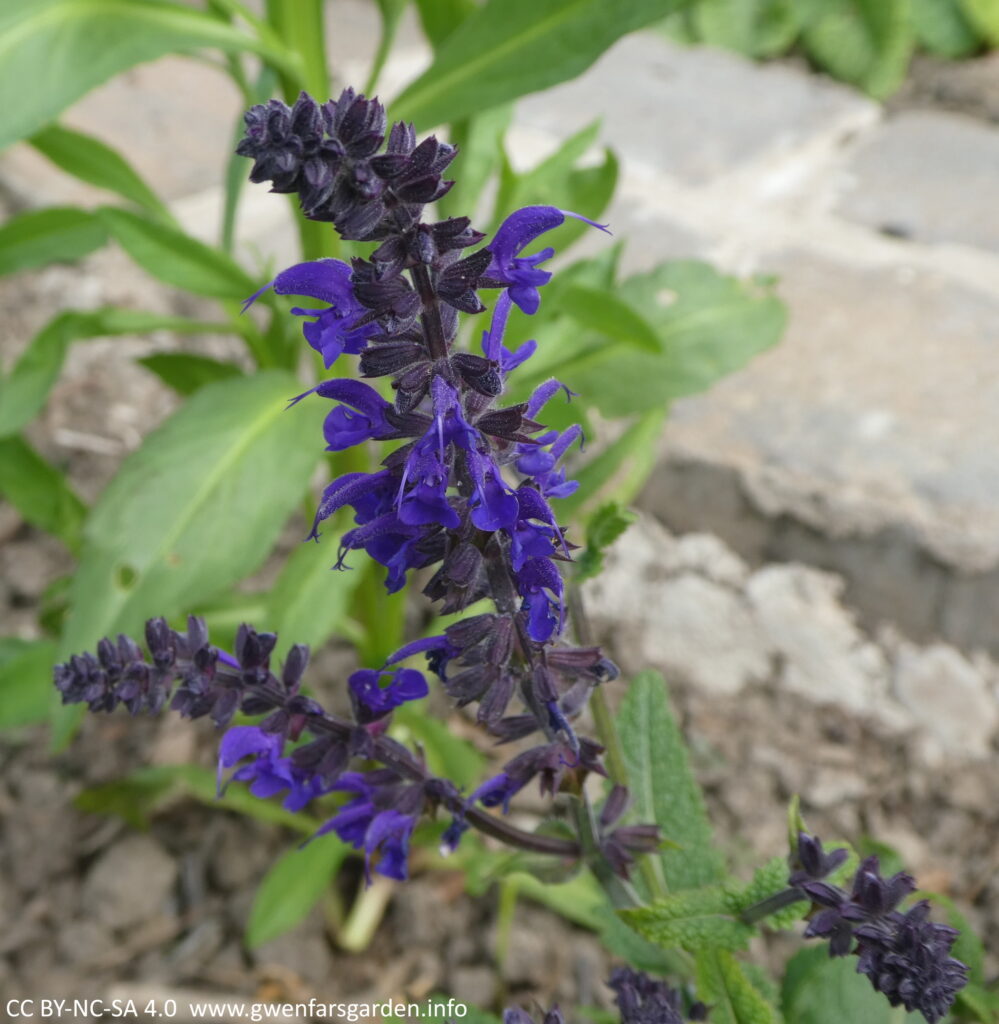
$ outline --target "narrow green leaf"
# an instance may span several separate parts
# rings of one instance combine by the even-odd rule
[[[722,275],[706,264],[694,261],[664,263],[652,271],[626,279],[619,287],[619,295],[654,327],[662,347],[660,354],[607,345],[605,337],[596,336],[589,343],[577,341],[578,354],[567,354],[558,375],[574,390],[585,396],[606,416],[619,417],[662,407],[674,399],[702,391],[780,339],[786,312],[769,285],[743,281]]]
[[[62,366],[68,346],[75,340],[125,334],[139,334],[158,329],[165,329],[188,333],[231,333],[231,328],[225,324],[209,323],[173,316],[108,307],[88,312],[69,311],[56,316],[34,337],[6,378],[0,380],[0,437],[16,433],[41,410]]]
[[[293,849],[280,857],[268,871],[256,892],[247,924],[245,942],[250,949],[256,948],[290,930],[303,920],[327,891],[350,849],[334,835],[325,835],[302,847]]]
[[[300,502],[316,462],[312,434],[318,429],[321,410],[303,406],[286,413],[286,401],[300,386],[292,375],[273,371],[208,384],[146,439],[142,447],[129,456],[92,511],[85,530],[83,551],[72,594],[72,607],[62,641],[64,655],[91,648],[99,637],[114,632],[137,633],[147,616],[180,614],[255,570],[267,556],[289,514]]]
[[[7,274],[59,262],[72,262],[103,246],[107,240],[107,231],[98,217],[88,211],[72,207],[51,207],[21,214],[13,218],[0,228],[0,274]]]
[[[908,0],[823,0],[810,5],[810,17],[805,19],[802,35],[803,44],[810,57],[831,74],[863,89],[876,98],[883,98],[894,92],[903,81],[914,46],[914,34],[909,15]]]
[[[614,442],[600,453],[572,471],[572,478],[579,482],[580,488],[559,505],[566,518],[578,519],[580,515],[610,494],[614,495],[623,503],[630,503],[639,493],[659,459],[659,445],[667,415],[667,409],[653,409],[640,417]]]
[[[145,209],[160,220],[172,222],[173,218],[166,206],[132,167],[118,152],[95,137],[52,123],[33,136],[30,141],[35,148],[58,167],[81,180],[115,193]]]
[[[179,393],[186,396],[212,382],[242,375],[242,371],[233,363],[218,360],[192,353],[177,352],[152,354],[137,361],[157,376],[166,384]]]
[[[642,672],[632,680],[617,716],[627,770],[628,784],[633,799],[631,815],[637,821],[652,821],[660,826],[665,837],[678,845],[678,849],[664,849],[659,858],[669,890],[696,888],[721,881],[724,874],[720,854],[712,843],[711,830],[700,789],[691,772],[682,736],[670,710],[665,681],[657,672]]]
[[[179,289],[217,298],[243,300],[257,290],[257,284],[234,260],[219,249],[208,246],[175,228],[118,208],[102,207],[98,213],[107,230],[135,262],[150,274]]]
[[[160,0],[5,0],[0,7],[0,95],[9,98],[0,127],[0,149],[43,128],[89,90],[129,67],[174,52],[191,52],[211,46],[230,52],[253,51],[294,74],[298,63],[289,52],[188,5]]]
[[[53,666],[55,662],[55,644],[47,640],[28,641],[10,637],[0,637],[0,729],[14,728],[44,721],[49,711],[53,682]],[[0,452],[0,466],[4,457]]]
[[[754,933],[752,928],[742,923],[729,909],[725,891],[719,886],[687,890],[666,897],[646,906],[621,911],[620,915],[627,924],[650,941],[666,949],[681,948],[694,952],[705,950],[727,950],[734,951],[746,948]]]
[[[593,931],[600,930],[603,919],[599,909],[606,905],[607,897],[591,871],[583,870],[576,873],[570,880],[556,884],[549,884],[530,874],[518,870],[506,876],[506,880],[516,885],[518,893],[553,910],[569,921]]]
[[[712,1021],[716,1024],[779,1024],[780,1016],[750,980],[737,960],[728,952],[721,950],[706,950],[697,954],[696,963],[698,998],[712,1006]],[[877,1024],[877,1018],[868,1018],[861,1016],[841,1016],[838,1020],[869,1024]],[[788,1018],[796,1024],[806,1024],[803,1020],[793,1015]]]
[[[81,810],[118,816],[135,828],[148,828],[152,814],[175,797],[186,795],[217,809],[230,810],[267,823],[284,826],[304,836],[310,836],[315,830],[315,821],[306,814],[289,812],[278,803],[255,797],[239,784],[230,787],[222,797],[218,797],[215,771],[194,765],[161,765],[140,768],[127,777],[110,783],[89,787],[80,793],[73,803]]]
[[[394,117],[415,122],[418,128],[427,128],[448,120],[455,120],[570,79],[583,71],[620,36],[655,22],[679,6],[680,0],[619,0],[611,5],[604,0],[550,0],[539,7],[537,0],[489,0],[441,42],[431,68],[407,87],[392,106]]]
[[[562,297],[562,310],[580,323],[605,334],[610,337],[654,354],[662,353],[664,346],[657,332],[636,309],[610,291],[578,285],[571,285]]]
[[[22,436],[0,437],[0,493],[19,513],[25,521],[59,538],[72,553],[77,551],[87,508],[73,491],[63,474],[39,455]]]
[[[973,53],[982,46],[983,39],[962,8],[961,0],[911,0],[911,16],[917,39],[922,46],[933,54],[952,59],[965,57]]]

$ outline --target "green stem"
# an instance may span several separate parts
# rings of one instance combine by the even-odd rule
[[[766,917],[796,903],[807,901],[808,897],[803,891],[795,887],[791,887],[774,894],[744,910],[740,915],[741,920],[748,925],[752,925]]]
[[[612,782],[627,788],[628,784],[628,774],[622,743],[602,685],[598,685],[592,692],[589,703],[600,743],[605,747],[605,761],[609,777]],[[592,634],[578,585],[572,585],[569,590],[568,606],[578,642],[585,646],[592,644]],[[668,895],[668,887],[652,856],[639,857],[639,869],[652,900]]]
[[[301,75],[295,76],[281,72],[280,79],[286,102],[293,103],[301,89],[307,91],[319,102],[323,102],[329,95],[329,79],[325,47],[323,0],[266,0],[267,20],[284,42],[301,60]],[[296,197],[290,196],[299,232],[303,259],[311,260],[338,253],[332,230],[326,230],[322,224],[300,216]]]
[[[338,936],[339,945],[347,952],[361,952],[369,945],[383,917],[396,884],[386,877],[380,875],[375,877],[369,886],[362,885]]]

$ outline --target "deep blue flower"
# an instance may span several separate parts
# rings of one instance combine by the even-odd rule
[[[554,249],[547,248],[532,256],[520,257],[520,252],[539,236],[561,225],[567,217],[573,217],[607,232],[606,227],[578,214],[548,206],[529,206],[521,209],[510,215],[501,225],[487,248],[492,253],[492,259],[484,275],[491,282],[506,285],[511,300],[526,314],[533,315],[540,306],[540,295],[538,289],[552,278],[551,272],[538,269],[538,265],[554,256]]]
[[[426,681],[420,672],[414,669],[402,668],[389,671],[390,681],[385,685],[381,685],[381,677],[387,673],[382,671],[366,669],[357,670],[349,677],[348,684],[357,717],[362,724],[381,718],[404,703],[426,697],[429,691]]]
[[[295,265],[283,271],[246,300],[243,307],[244,311],[262,294],[273,287],[276,294],[307,296],[329,304],[328,308],[319,310],[291,309],[295,315],[314,316],[316,320],[303,323],[303,332],[310,345],[323,356],[325,366],[329,368],[342,353],[359,354],[366,346],[368,339],[383,332],[381,327],[371,323],[355,326],[367,311],[356,298],[351,281],[352,270],[348,264],[336,259],[321,259]]]

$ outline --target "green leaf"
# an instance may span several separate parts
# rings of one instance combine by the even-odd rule
[[[661,354],[664,349],[663,343],[655,330],[645,318],[635,309],[610,291],[578,285],[571,285],[562,297],[562,310],[581,324],[603,333],[612,338],[653,354]]]
[[[53,681],[53,668],[56,658],[55,644],[47,640],[29,641],[11,637],[0,637],[0,729],[13,728],[44,721],[49,713]],[[0,453],[0,466],[4,457]]]
[[[201,389],[129,456],[94,508],[85,529],[84,548],[73,589],[73,604],[61,645],[65,655],[91,648],[101,636],[114,632],[137,633],[149,615],[175,616],[255,570],[267,557],[289,514],[300,502],[317,459],[311,439],[318,427],[320,409],[285,412],[286,400],[301,386],[290,374],[274,371],[216,382]]]
[[[147,368],[170,387],[182,395],[188,396],[209,383],[242,375],[240,368],[234,364],[191,353],[177,352],[152,354],[139,359],[139,363]]]
[[[734,880],[725,883],[725,904],[729,913],[737,916],[763,900],[787,888],[789,870],[786,858],[776,856],[756,870],[751,881],[745,884]],[[806,901],[792,904],[773,914],[768,915],[762,923],[768,929],[776,930],[793,928],[809,912],[810,904]]]
[[[506,881],[515,885],[518,893],[553,910],[566,919],[584,928],[595,931],[601,927],[602,919],[599,909],[606,904],[606,896],[592,873],[585,869],[576,873],[570,880],[556,884],[549,884],[530,874],[520,871],[515,871],[506,876]]]
[[[58,167],[79,179],[101,188],[114,192],[141,207],[160,220],[172,222],[173,218],[168,209],[133,168],[118,152],[95,137],[52,123],[29,140],[35,148]]]
[[[876,98],[883,98],[895,91],[904,79],[914,46],[913,28],[910,21],[908,0],[811,0],[809,16],[804,20],[802,41],[810,57],[832,75],[861,88]]]
[[[97,211],[108,231],[134,261],[150,274],[179,289],[221,299],[244,300],[257,290],[257,284],[234,260],[219,249],[208,246],[175,228],[118,208],[104,207]]]
[[[573,470],[572,477],[581,485],[576,492],[559,505],[566,518],[575,519],[583,511],[594,506],[605,495],[614,494],[624,503],[631,503],[641,490],[659,459],[659,445],[668,410],[655,409],[643,414],[613,443],[578,469]]]
[[[722,950],[712,951],[706,950],[697,954],[696,967],[698,998],[712,1007],[712,1024],[779,1024],[780,1018],[775,1010],[749,978],[739,962],[728,952]],[[867,1024],[875,1024],[875,1019],[861,1016],[844,1016],[838,1020]],[[803,1020],[793,1016],[788,1017],[795,1024],[806,1024]]]
[[[700,789],[691,772],[682,736],[670,710],[665,682],[659,673],[647,671],[634,678],[622,703],[617,720],[626,762],[628,784],[633,800],[631,814],[632,820],[658,823],[666,838],[679,845],[678,849],[665,849],[658,858],[668,887],[672,891],[701,887],[721,881],[724,874],[720,854],[712,844],[711,830]]]
[[[290,930],[306,917],[312,908],[328,890],[341,865],[351,850],[334,835],[325,835],[300,848],[292,849],[280,857],[268,871],[256,892],[247,924],[245,942],[250,949],[256,948]]]
[[[911,0],[911,17],[917,40],[927,50],[940,56],[952,59],[969,56],[982,46],[982,38],[962,9],[961,0]]]
[[[352,597],[363,575],[358,571],[339,570],[332,568],[339,542],[339,532],[324,533],[321,544],[301,543],[289,556],[275,584],[266,598],[268,629],[278,633],[279,641],[278,651],[281,655],[294,643],[308,644],[315,651],[338,631],[345,632],[344,622],[350,610]]]
[[[986,39],[993,46],[999,45],[999,6],[992,0],[960,0],[962,10],[972,24]]]
[[[98,217],[88,211],[72,207],[51,207],[42,210],[27,212],[13,218],[0,228],[0,274],[7,274],[59,262],[72,262],[103,246],[107,240],[107,231]]]
[[[22,354],[6,379],[0,379],[0,437],[16,433],[40,411],[61,368],[69,344],[77,340],[123,334],[139,334],[158,329],[166,329],[188,333],[230,333],[229,325],[203,322],[180,317],[107,307],[89,312],[68,311],[57,316],[36,335]]]
[[[741,922],[729,909],[727,895],[722,886],[690,889],[660,899],[649,905],[621,911],[620,915],[626,923],[650,941],[666,949],[682,948],[692,952],[715,949],[738,950],[746,948],[754,932],[753,928]]]
[[[611,5],[604,0],[550,0],[541,6],[534,0],[489,0],[441,42],[431,68],[407,87],[391,107],[395,118],[414,121],[418,129],[455,120],[570,79],[583,71],[620,36],[655,22],[680,4],[678,0],[619,0]]]
[[[782,987],[781,1004],[785,1018],[795,1024],[839,1024],[844,1021],[855,1021],[867,1024],[895,1024],[924,1022],[920,1014],[906,1014],[904,1010],[892,1008],[883,995],[875,991],[866,977],[857,974],[855,962],[850,958],[829,958],[826,943],[803,949],[788,962]]]
[[[466,18],[476,10],[476,0],[415,0],[417,10],[423,30],[435,51],[453,33]]]
[[[452,125],[452,140],[459,148],[458,157],[453,167],[456,184],[441,201],[441,208],[449,215],[456,216],[474,213],[480,205],[486,183],[494,173],[502,158],[504,136],[512,120],[513,105],[501,105]]]
[[[580,582],[597,575],[602,571],[605,551],[637,520],[637,515],[615,502],[608,502],[597,509],[589,519],[586,528],[586,548],[577,558],[576,581]]]
[[[0,437],[0,493],[20,514],[25,521],[59,538],[71,552],[77,552],[82,528],[87,508],[72,490],[63,474],[39,455],[22,436]]]
[[[752,58],[771,57],[783,52],[793,43],[800,26],[794,0],[701,0],[690,10],[697,35],[705,43],[734,50]]]
[[[152,0],[6,0],[0,7],[0,94],[11,99],[6,105],[0,133],[0,149],[40,130],[85,93],[125,69],[171,52],[192,52],[209,46],[230,52],[253,51],[294,73],[297,64],[289,52],[266,43],[186,4]]]
[[[785,309],[768,286],[724,276],[705,263],[691,261],[665,263],[647,273],[630,277],[618,287],[618,296],[655,328],[662,350],[659,354],[608,345],[605,338],[598,336],[588,344],[576,339],[577,354],[566,353],[558,376],[607,416],[618,417],[660,408],[674,399],[704,390],[720,378],[744,365],[749,359],[777,342],[785,324]]]

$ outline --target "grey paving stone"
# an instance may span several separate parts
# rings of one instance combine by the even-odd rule
[[[638,161],[679,180],[693,184],[723,174],[774,149],[792,147],[819,133],[870,115],[871,103],[856,93],[788,67],[758,65],[732,54],[707,48],[683,48],[653,33],[643,33],[625,37],[578,79],[518,103],[518,118],[524,123],[565,137],[598,117],[603,118],[603,138],[619,150],[626,160]]]
[[[995,202],[995,183],[999,174],[999,128],[956,113],[928,111],[906,111],[885,123],[859,148],[848,168],[852,183],[839,202],[839,213],[851,220],[880,230],[928,243],[960,243],[999,251],[999,209]]]
[[[806,560],[841,572],[850,582],[850,600],[872,616],[899,622],[915,636],[940,635],[963,644],[998,647],[999,637],[987,616],[956,615],[949,603],[999,599],[999,357],[994,328],[999,312],[998,301],[932,274],[845,266],[793,251],[773,262],[792,316],[784,342],[705,394],[676,403],[665,441],[666,459],[643,499],[673,528],[717,531],[754,563],[773,557]]]

